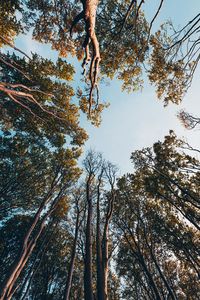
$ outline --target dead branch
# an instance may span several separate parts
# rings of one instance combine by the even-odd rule
[[[150,23],[148,35],[147,42],[148,44],[150,36],[152,27],[154,22],[158,15],[160,11],[163,4],[164,0],[161,0],[157,10],[155,14]]]
[[[90,89],[89,98],[89,107],[88,109],[89,113],[89,117],[91,114],[91,110],[93,102],[93,94],[98,85],[98,77],[100,58],[100,52],[98,40],[96,36],[95,30],[96,18],[96,14],[99,1],[97,0],[81,0],[83,7],[83,11],[75,17],[74,21],[73,21],[70,29],[70,33],[72,36],[72,31],[75,25],[82,19],[84,20],[85,24],[85,30],[86,34],[85,39],[83,45],[84,50],[85,48],[85,58],[84,58],[82,66],[84,70],[83,72],[85,75],[86,71],[86,66],[91,59],[90,65],[89,72]],[[90,59],[90,42],[92,47],[91,55]]]
[[[196,117],[189,113],[183,110],[181,110],[177,115],[177,116],[183,125],[186,129],[193,129],[198,125],[200,124],[200,118]]]

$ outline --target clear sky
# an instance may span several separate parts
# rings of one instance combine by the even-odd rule
[[[159,139],[162,140],[164,136],[168,133],[170,129],[173,129],[179,137],[185,137],[192,145],[200,147],[199,130],[189,131],[183,128],[176,116],[177,112],[182,108],[200,117],[200,104],[198,87],[200,83],[199,78],[199,70],[197,70],[192,86],[183,100],[182,104],[178,106],[171,104],[168,107],[164,108],[162,103],[156,98],[155,89],[146,82],[142,92],[128,94],[121,91],[121,83],[116,80],[112,82],[110,86],[103,88],[102,94],[110,101],[111,105],[103,114],[103,121],[100,128],[95,128],[86,123],[84,128],[89,132],[90,138],[86,144],[86,148],[92,147],[99,151],[103,152],[106,158],[119,165],[121,174],[132,171],[132,166],[130,160],[130,156],[132,151],[146,146],[150,146]],[[154,26],[155,30],[158,24],[170,19],[178,26],[183,25],[194,17],[200,10],[200,0],[165,0],[160,14]],[[149,13],[149,19],[152,15],[159,2],[155,0],[144,1],[148,4],[145,11]]]
[[[110,85],[101,87],[101,98],[109,101],[111,105],[103,114],[103,119],[100,128],[95,128],[86,120],[82,121],[82,125],[86,130],[90,137],[85,146],[85,150],[92,148],[103,153],[105,158],[118,165],[121,174],[132,171],[130,159],[131,152],[146,146],[150,146],[158,140],[162,140],[164,136],[168,133],[170,129],[173,129],[179,137],[185,137],[194,147],[200,147],[199,130],[189,131],[183,128],[176,116],[177,112],[183,108],[187,111],[200,117],[200,104],[198,87],[200,83],[199,78],[199,70],[197,70],[192,86],[180,106],[170,104],[168,107],[164,108],[162,102],[158,101],[155,93],[155,89],[146,82],[142,91],[140,92],[129,94],[121,91],[121,83],[117,80],[112,81]],[[157,28],[158,24],[162,23],[167,20],[171,19],[176,25],[181,27],[194,17],[200,10],[200,0],[165,0],[163,7],[153,29]],[[27,38],[18,42],[21,48],[29,53],[30,51],[37,52],[46,57],[55,58],[55,54],[47,47],[34,42]],[[148,12],[148,18],[151,19],[160,0],[146,0],[145,12]],[[79,63],[77,74],[74,81],[79,81],[81,69]]]

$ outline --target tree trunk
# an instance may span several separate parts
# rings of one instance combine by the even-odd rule
[[[103,277],[104,285],[103,283],[104,291],[104,299],[107,300],[108,298],[108,284],[109,260],[108,242],[109,240],[109,224],[112,216],[114,203],[115,198],[114,187],[112,187],[111,195],[109,199],[108,200],[108,205],[104,230],[102,242],[102,254],[103,260],[102,258],[103,272]]]
[[[66,287],[65,289],[64,300],[69,300],[72,280],[74,270],[74,266],[76,254],[76,249],[78,236],[79,228],[79,219],[80,213],[81,212],[77,211],[76,224],[75,230],[75,234],[72,248],[71,257],[69,268],[69,270],[67,278]]]
[[[37,241],[41,234],[44,228],[46,219],[45,217],[41,224],[38,232],[35,238],[31,240],[28,244],[27,248],[24,252],[23,258],[21,259],[20,260],[20,264],[18,264],[18,267],[9,285],[5,295],[2,299],[9,300],[10,300],[16,290],[14,287],[15,284],[25,266],[27,261],[32,253],[36,245]]]
[[[8,299],[8,295],[20,274],[24,266],[24,261],[27,261],[28,257],[27,259],[26,257],[29,252],[31,245],[29,241],[29,239],[33,231],[38,223],[42,211],[52,195],[53,189],[55,185],[56,177],[55,177],[52,184],[52,188],[51,189],[47,195],[43,200],[39,208],[34,217],[31,225],[24,238],[19,255],[17,256],[9,273],[2,286],[2,290],[0,296],[0,300]]]
[[[96,234],[96,255],[97,273],[97,299],[100,300],[105,300],[105,295],[104,290],[105,292],[104,281],[104,275],[103,270],[102,253],[101,240],[100,223],[100,190],[101,178],[99,178],[99,183],[97,189],[97,215]]]
[[[84,296],[85,300],[94,300],[93,294],[92,279],[92,219],[93,211],[92,204],[92,200],[90,196],[90,183],[91,177],[89,176],[87,183],[86,190],[86,194],[88,206],[88,212],[86,228],[86,239],[85,252],[84,271]]]
[[[138,254],[139,261],[141,265],[149,280],[149,283],[153,290],[155,295],[156,300],[161,300],[161,298],[159,292],[152,276],[151,272],[149,271],[144,259],[142,255],[143,254]]]
[[[172,289],[168,283],[168,282],[165,277],[161,270],[159,265],[158,264],[156,259],[152,251],[152,249],[150,249],[151,254],[152,258],[153,262],[154,261],[156,268],[158,271],[160,276],[164,283],[164,284],[166,287],[172,300],[177,300],[177,298],[175,294]]]
[[[7,278],[5,279],[2,290],[0,300],[9,299],[7,298],[9,293],[9,292],[12,288],[20,274],[24,266],[24,262],[28,261],[27,260],[27,256],[29,253],[31,249],[31,242],[28,242],[28,240],[37,223],[41,212],[41,208],[39,208],[39,209],[35,216],[31,226],[26,235],[23,242],[20,253],[16,258],[14,263]]]
[[[58,203],[63,190],[64,189],[62,189],[54,200],[51,207],[48,212],[43,218],[43,219],[40,224],[38,231],[34,238],[33,238],[29,241],[31,235],[37,224],[38,224],[41,213],[52,194],[52,190],[51,190],[43,201],[34,217],[33,221],[25,237],[23,242],[21,251],[19,255],[16,259],[10,272],[8,277],[7,277],[3,286],[0,298],[0,300],[8,300],[12,297],[13,293],[13,289],[16,282],[22,271],[25,266],[26,263],[34,249],[37,241],[41,234],[44,228],[45,224],[45,223],[48,218],[52,213],[56,207]]]

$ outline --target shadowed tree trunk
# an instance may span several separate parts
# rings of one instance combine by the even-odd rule
[[[155,296],[155,298],[156,300],[160,300],[162,299],[160,295],[159,291],[152,275],[148,268],[144,258],[140,250],[139,244],[136,241],[134,237],[132,232],[129,230],[128,229],[129,235],[130,233],[131,238],[135,245],[137,249],[137,251],[134,249],[125,232],[124,233],[125,238],[130,247],[131,250],[133,254],[138,260],[138,261],[141,266],[143,270],[143,271],[148,279],[149,283],[150,286]],[[123,230],[122,227],[121,229]]]
[[[97,189],[97,214],[96,219],[97,217],[96,232],[96,253],[97,273],[97,299],[100,300],[105,300],[105,295],[104,290],[105,292],[104,279],[103,269],[102,252],[102,242],[101,238],[100,221],[100,194],[101,196],[100,187],[101,187],[103,171],[103,167],[100,176],[99,174]]]
[[[109,264],[109,251],[108,247],[109,239],[109,224],[112,216],[114,200],[114,193],[109,200],[107,212],[106,217],[106,221],[105,223],[103,236],[102,243],[102,257],[103,275],[103,280],[104,296],[106,300],[108,299],[108,282]]]
[[[150,246],[147,240],[146,231],[147,230],[144,230],[147,247],[149,248],[151,257],[160,276],[172,300],[177,300],[177,298],[173,290],[170,286],[161,269],[157,261],[156,257],[153,252],[151,244]]]
[[[64,300],[69,300],[72,281],[74,269],[75,260],[76,254],[76,250],[78,237],[80,225],[81,225],[80,216],[81,210],[80,212],[78,201],[80,199],[77,199],[76,208],[76,212],[77,214],[76,219],[75,232],[73,244],[72,248],[71,257],[69,268],[69,272],[68,273],[66,285],[64,297]]]
[[[108,200],[106,215],[104,228],[102,242],[102,257],[103,277],[104,298],[106,300],[108,299],[108,284],[109,264],[109,251],[108,247],[109,243],[109,227],[110,221],[112,217],[114,205],[115,197],[115,192],[114,185],[115,185],[117,169],[112,163],[108,162],[105,170],[106,176],[110,185],[110,192],[107,196],[107,202]]]
[[[88,211],[86,229],[86,236],[85,255],[85,259],[84,266],[85,264],[84,273],[84,294],[85,300],[92,300],[94,299],[93,295],[92,278],[92,218],[93,214],[92,199],[90,193],[90,185],[92,177],[92,175],[90,174],[86,184],[86,194],[88,207]]]
[[[54,200],[51,207],[42,220],[40,224],[37,232],[33,238],[31,238],[31,235],[38,224],[43,210],[45,206],[48,202],[52,195],[55,187],[60,179],[60,175],[57,179],[57,174],[54,178],[51,188],[49,192],[42,202],[37,212],[34,217],[31,225],[29,229],[24,238],[19,255],[17,256],[9,273],[2,286],[0,300],[9,300],[12,296],[15,291],[14,286],[21,273],[24,268],[26,263],[34,249],[36,245],[38,239],[42,233],[45,226],[45,222],[52,213],[56,207],[59,201],[61,194],[62,196],[63,188]]]

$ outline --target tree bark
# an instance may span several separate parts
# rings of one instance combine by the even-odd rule
[[[99,3],[99,0],[81,0],[83,8],[83,10],[80,14],[76,16],[73,22],[70,30],[70,34],[72,34],[72,30],[75,25],[83,18],[85,23],[85,30],[86,34],[83,46],[85,50],[85,57],[82,65],[84,69],[84,74],[85,72],[85,66],[90,60],[91,59],[89,73],[89,77],[91,88],[90,86],[89,101],[89,115],[90,117],[93,100],[93,92],[96,87],[97,89],[97,80],[99,68],[100,58],[100,52],[99,43],[95,32],[97,8]],[[91,57],[90,59],[90,51],[89,47],[90,41],[92,45]]]
[[[97,188],[97,215],[96,234],[96,254],[97,272],[97,299],[100,300],[105,300],[105,295],[104,276],[103,268],[102,253],[101,237],[100,222],[100,191],[101,179],[102,173],[99,178],[99,182]]]
[[[135,257],[139,260],[138,261],[142,268],[144,273],[145,273],[148,279],[150,287],[153,291],[156,300],[161,300],[161,296],[160,295],[157,287],[155,282],[154,281],[153,277],[147,266],[143,256],[137,243],[136,242],[132,232],[129,229],[129,232],[134,243],[137,248],[137,251],[133,248],[131,243],[128,238],[125,232],[124,231],[125,236],[124,234],[126,240],[129,245],[132,252],[134,256]]]
[[[75,234],[72,248],[71,257],[69,268],[69,272],[68,273],[66,285],[64,297],[64,300],[69,300],[72,280],[73,276],[74,268],[75,259],[76,255],[76,249],[78,236],[79,228],[79,222],[80,212],[78,209],[77,213],[75,229]]]
[[[35,215],[32,223],[28,231],[25,236],[21,249],[20,254],[17,256],[8,276],[7,277],[4,282],[1,294],[0,299],[1,300],[7,299],[9,292],[12,288],[20,274],[25,264],[23,263],[27,261],[27,256],[30,251],[31,246],[31,242],[28,242],[30,236],[37,224],[42,210],[44,208],[46,201],[43,201],[43,202]]]
[[[105,300],[109,299],[108,298],[108,282],[109,264],[109,251],[108,247],[109,235],[109,224],[112,216],[114,204],[115,196],[114,187],[112,187],[111,195],[109,199],[108,200],[108,205],[104,230],[102,242],[102,254],[103,260],[102,258],[103,272],[103,280],[104,282],[103,286],[104,290],[104,294]]]
[[[0,298],[0,300],[9,300],[11,297],[13,293],[13,288],[25,265],[27,261],[34,249],[37,241],[41,234],[44,228],[45,224],[45,222],[47,219],[51,214],[55,208],[58,202],[61,191],[58,195],[54,200],[52,206],[41,222],[39,227],[38,232],[35,236],[35,237],[30,240],[30,237],[32,233],[36,227],[39,221],[41,214],[42,211],[52,195],[53,191],[53,188],[57,182],[55,177],[53,181],[51,189],[47,195],[42,202],[39,208],[34,217],[31,225],[25,236],[19,255],[17,256],[8,276],[7,277],[4,282],[1,293]]]
[[[88,211],[86,229],[86,239],[85,252],[84,271],[84,296],[85,300],[94,300],[93,294],[92,279],[92,219],[93,213],[92,200],[90,195],[90,191],[91,175],[89,175],[86,186],[86,194],[88,206]]]

